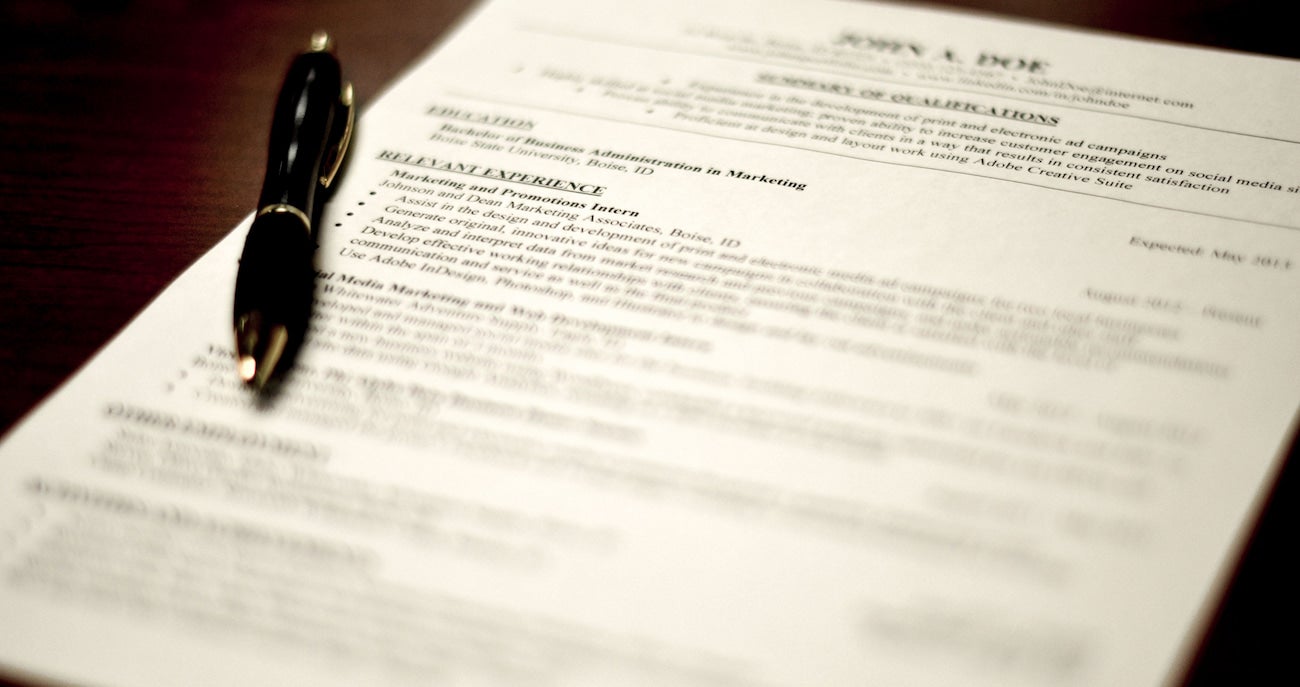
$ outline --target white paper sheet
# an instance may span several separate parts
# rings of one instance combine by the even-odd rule
[[[946,13],[850,2],[619,2],[495,0],[370,106],[321,227],[317,309],[303,354],[277,397],[260,405],[236,382],[228,317],[242,226],[184,275],[0,447],[0,665],[25,673],[92,685],[1156,685],[1177,677],[1298,409],[1300,142],[1293,62],[1141,42]]]

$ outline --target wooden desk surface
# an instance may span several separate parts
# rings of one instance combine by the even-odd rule
[[[5,0],[0,9],[0,245],[0,367],[6,374],[0,401],[0,431],[4,431],[85,361],[188,264],[194,262],[250,211],[265,163],[261,139],[288,58],[317,27],[331,30],[363,105],[404,66],[430,47],[471,0],[327,0],[188,2],[177,0]],[[1200,687],[1237,682],[1242,670],[1264,669],[1280,682],[1295,684],[1300,673],[1287,654],[1296,648],[1295,630],[1265,628],[1280,609],[1294,611],[1294,564],[1283,565],[1281,552],[1294,532],[1294,466],[1283,479],[1188,684]],[[934,3],[986,10],[1021,17],[1254,52],[1300,58],[1300,44],[1291,37],[1282,7],[1255,0],[1084,0],[1058,4],[1047,0],[959,0]],[[1292,628],[1296,618],[1281,615],[1281,628]]]

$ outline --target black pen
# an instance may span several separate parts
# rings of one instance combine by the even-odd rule
[[[304,335],[311,309],[314,286],[315,218],[324,194],[317,192],[330,186],[341,164],[351,135],[355,112],[351,84],[342,80],[340,64],[333,54],[331,39],[323,31],[312,35],[310,50],[296,57],[291,63],[275,108],[270,135],[266,175],[256,213],[241,256],[234,294],[234,329],[239,375],[246,384],[259,391],[293,356]]]

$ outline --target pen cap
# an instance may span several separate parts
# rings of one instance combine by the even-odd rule
[[[269,141],[267,168],[259,207],[287,203],[312,217],[316,209],[314,205],[324,155],[333,143],[334,117],[340,115],[341,70],[337,59],[330,52],[308,52],[296,57],[290,66],[274,111]]]

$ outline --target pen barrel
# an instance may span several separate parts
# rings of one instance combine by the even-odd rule
[[[300,210],[312,221],[316,212],[316,192],[320,183],[322,161],[330,144],[334,118],[340,111],[341,69],[337,60],[329,51],[303,53],[292,61],[277,101],[271,127],[266,175],[258,208],[279,204],[287,204]]]
[[[268,343],[273,340],[272,328],[278,325],[285,327],[291,345],[296,345],[304,336],[311,309],[314,287],[313,257],[316,245],[315,240],[298,217],[289,213],[268,213],[255,218],[247,236],[236,279],[234,298],[235,331],[246,336],[247,345],[239,345],[240,353],[252,354],[260,360]],[[252,320],[242,326],[240,319],[251,316]]]

